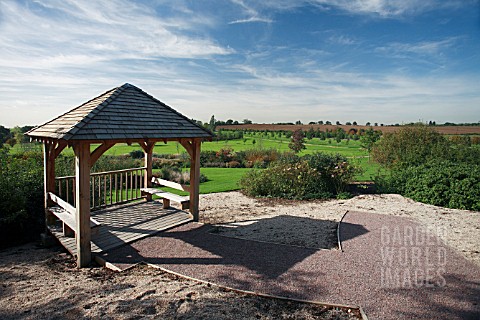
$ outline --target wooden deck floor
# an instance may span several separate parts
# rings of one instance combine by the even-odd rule
[[[159,201],[147,202],[139,202],[115,206],[102,210],[92,212],[91,216],[101,224],[97,234],[92,236],[91,247],[92,253],[101,253],[148,236],[180,225],[192,221],[191,215],[187,212],[175,208],[163,209],[162,205]],[[76,246],[74,237],[64,237],[61,228],[51,228],[50,231],[72,255],[76,255]]]

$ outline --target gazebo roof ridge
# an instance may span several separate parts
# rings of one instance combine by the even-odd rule
[[[198,124],[194,122],[189,118],[179,112],[168,105],[164,103],[158,99],[144,91],[140,88],[133,85],[129,83],[125,83],[125,84],[121,86],[122,88],[131,87],[147,96],[158,103],[162,104],[164,107],[175,113],[189,122],[196,126],[205,131],[213,137],[213,133],[209,130],[208,129],[198,125]]]
[[[110,140],[144,140],[148,139],[157,140],[203,138],[211,139],[213,134],[190,119],[134,85],[126,83],[121,86],[111,89],[71,110],[27,132],[26,135],[38,140],[63,140],[68,141],[77,140],[101,141]]]

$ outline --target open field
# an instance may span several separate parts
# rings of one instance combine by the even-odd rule
[[[348,132],[351,128],[358,130],[363,129],[367,130],[368,129],[381,130],[383,133],[394,132],[402,127],[400,126],[378,126],[346,125],[321,125],[317,124],[309,125],[288,125],[266,124],[241,124],[237,125],[232,125],[218,126],[217,129],[244,130],[256,130],[261,131],[265,130],[276,131],[293,131],[301,128],[304,131],[311,129],[323,131],[334,131],[338,128],[341,128]],[[452,135],[473,134],[480,134],[480,126],[433,126],[439,133]]]

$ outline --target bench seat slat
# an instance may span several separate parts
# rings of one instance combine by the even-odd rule
[[[143,188],[141,190],[142,194],[146,193],[151,195],[155,195],[160,197],[163,198],[163,207],[166,208],[170,207],[170,200],[177,202],[181,204],[181,209],[184,210],[188,209],[190,206],[190,201],[188,197],[185,197],[181,196],[168,192],[164,191],[160,189],[152,188]]]
[[[52,206],[54,207],[49,207],[49,209],[48,210],[73,230],[76,231],[76,223],[75,216],[64,209],[58,206]],[[90,226],[92,229],[100,226],[101,225],[99,222],[92,218],[90,218]]]
[[[189,199],[185,197],[164,191],[160,189],[152,188],[144,188],[140,191],[147,193],[171,200],[176,202],[183,203],[189,202]]]

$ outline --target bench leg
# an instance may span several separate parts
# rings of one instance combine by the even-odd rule
[[[182,210],[186,210],[189,209],[190,205],[190,202],[188,201],[184,202],[182,202],[181,205]]]
[[[144,198],[145,196],[146,201],[150,202],[151,200],[152,202],[152,194],[148,193],[142,191],[141,194]]]
[[[163,198],[162,201],[163,199],[163,208],[166,209],[170,207],[170,199]]]
[[[63,224],[63,235],[67,237],[73,237],[75,234],[73,230],[67,225],[65,223],[61,223]]]

